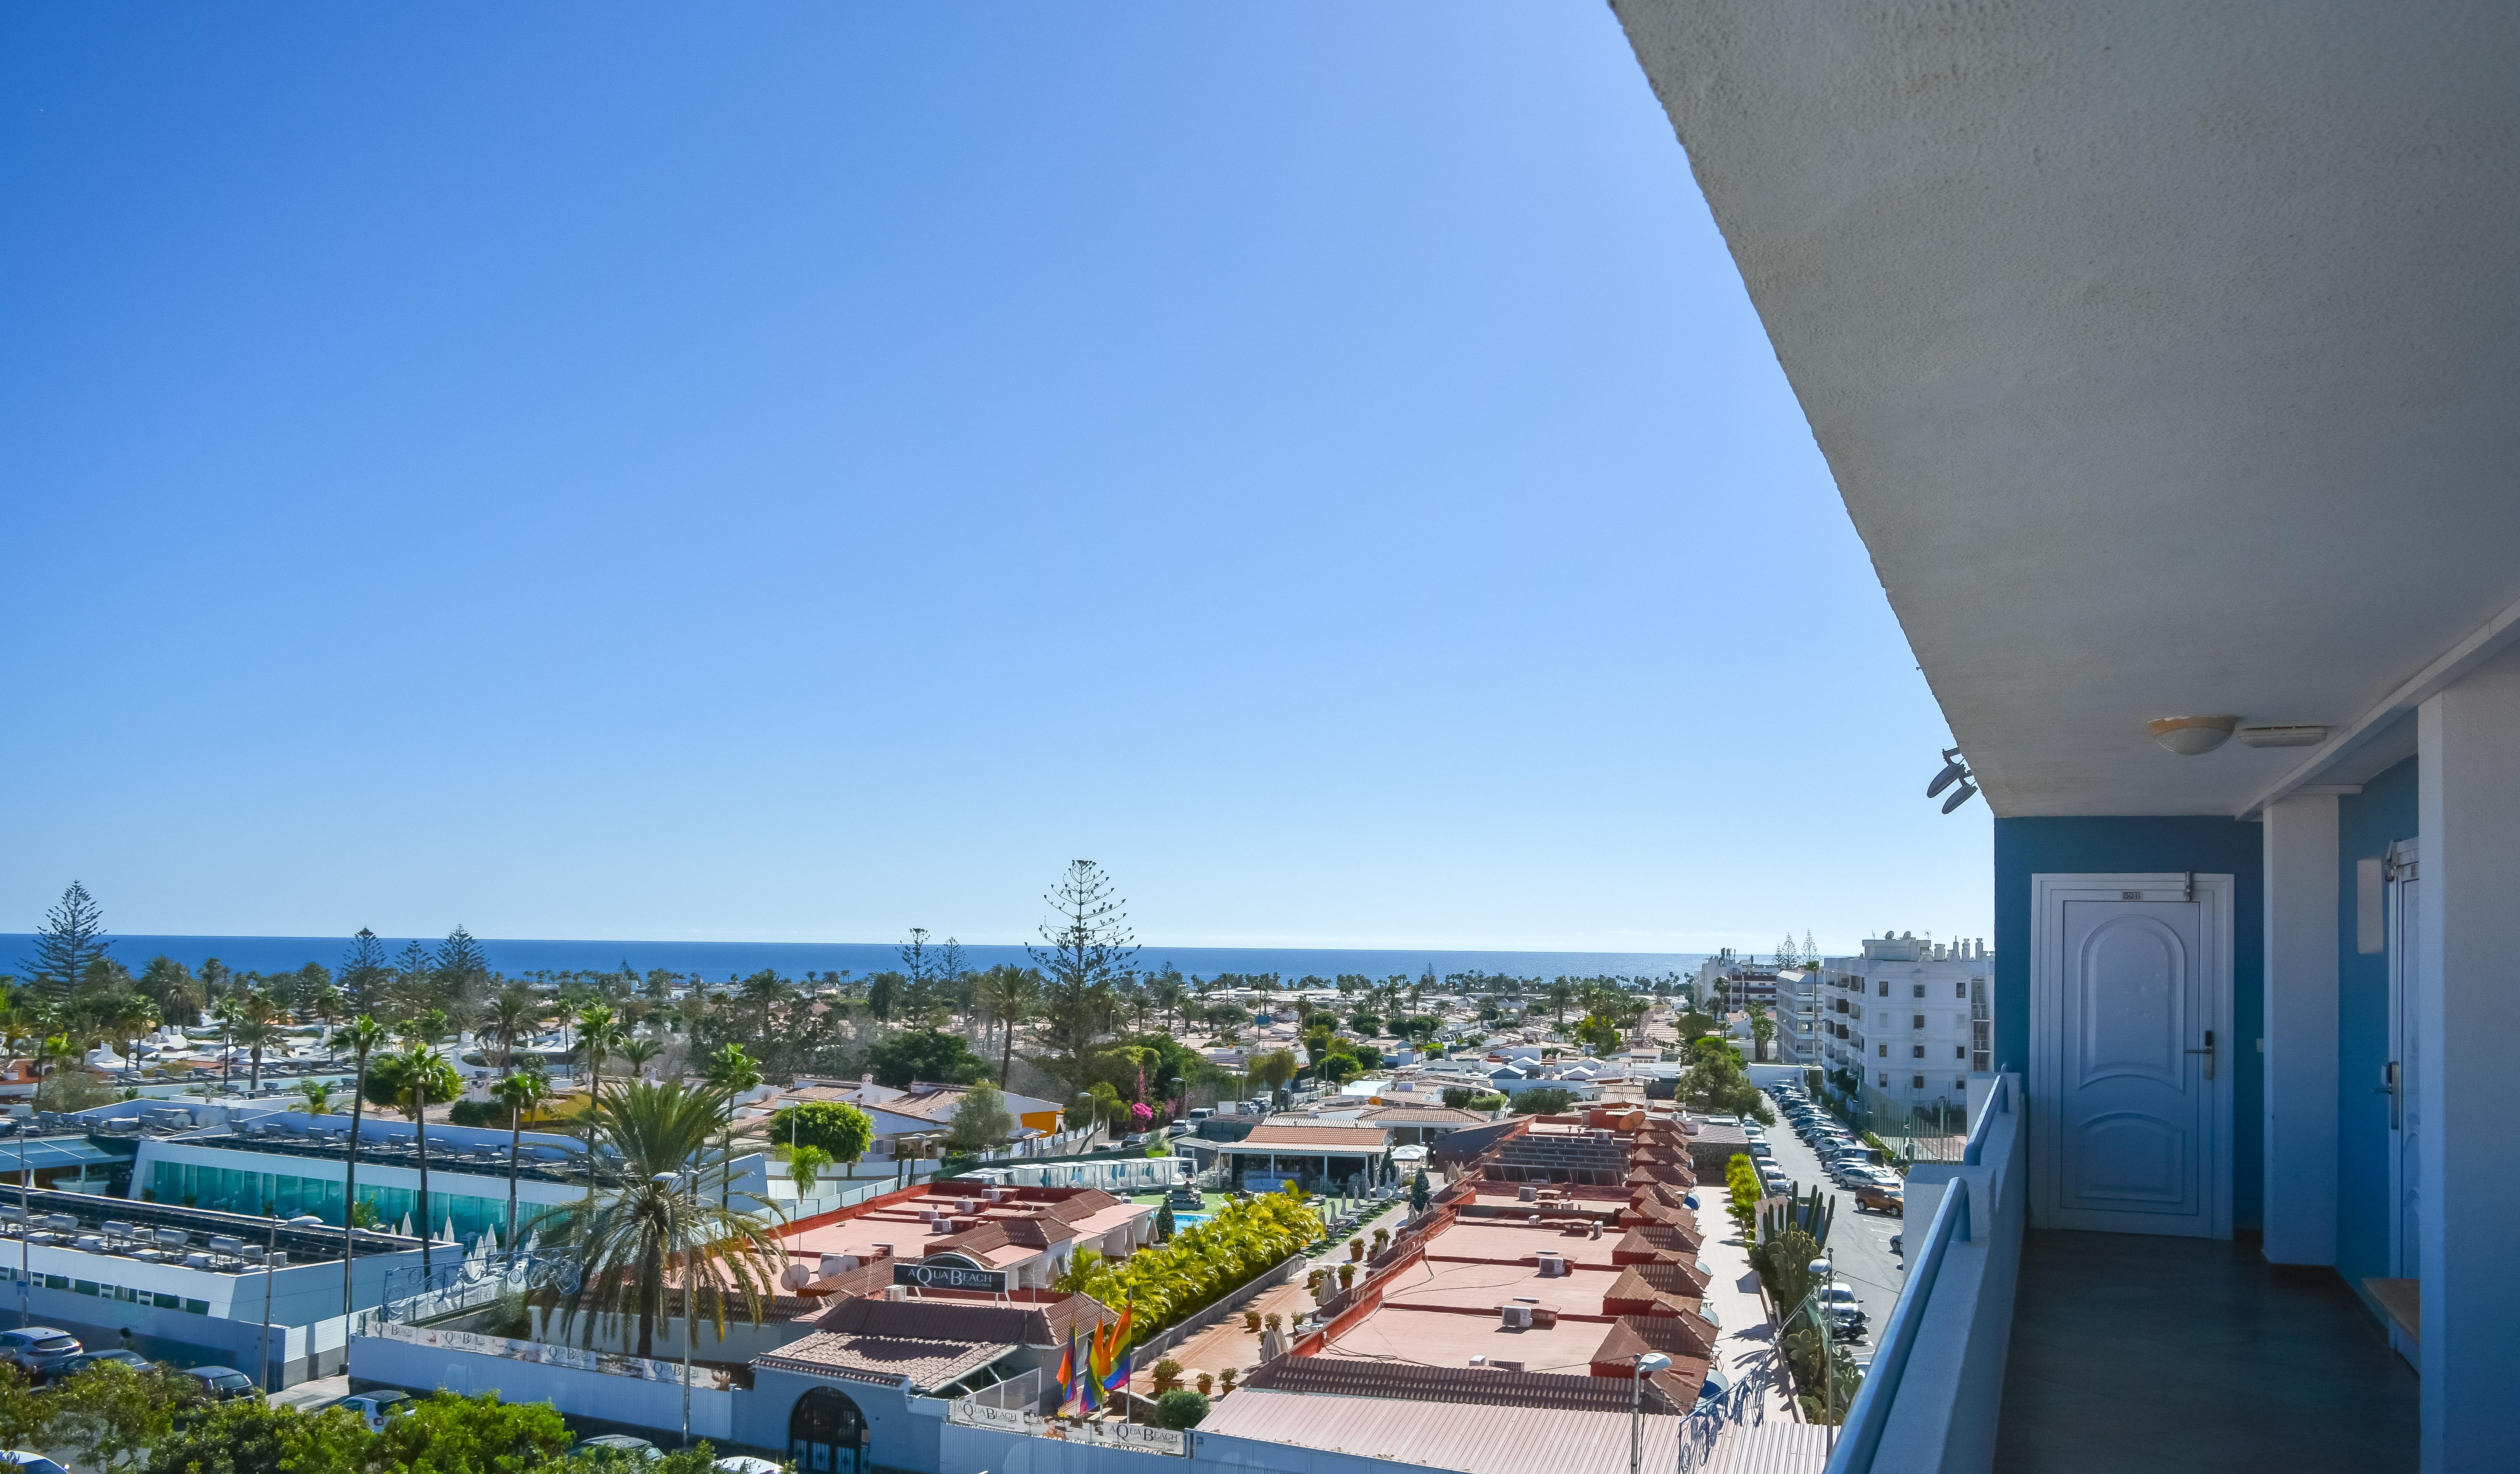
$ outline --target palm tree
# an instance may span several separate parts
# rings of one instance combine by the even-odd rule
[[[539,1003],[524,987],[511,986],[500,993],[486,1008],[479,1022],[480,1031],[497,1044],[499,1068],[513,1071],[515,1048],[519,1041],[529,1035],[541,1011]]]
[[[645,1080],[645,1069],[661,1051],[662,1046],[652,1039],[634,1038],[627,1039],[615,1051],[630,1064],[634,1077]]]
[[[1040,1016],[1044,998],[1044,983],[1040,974],[1032,969],[1002,966],[983,976],[991,980],[989,1007],[1004,1029],[999,1088],[1005,1089],[1011,1069],[1012,1050],[1016,1031],[1024,1024]]]
[[[728,1044],[708,1059],[706,1075],[707,1085],[724,1097],[726,1106],[722,1119],[720,1156],[722,1162],[730,1158],[734,1099],[738,1096],[758,1087],[763,1079],[759,1065],[737,1044]],[[722,1208],[727,1204],[731,1192],[723,1172],[720,1180]]]
[[[356,1076],[352,1097],[352,1120],[346,1163],[344,1207],[343,1312],[345,1318],[352,1314],[352,1274],[356,1222],[359,1215],[355,1181],[370,1053],[385,1039],[386,1029],[370,1016],[362,1014],[341,1031],[341,1037],[354,1051]]]
[[[160,1018],[157,1005],[144,995],[134,993],[122,995],[112,1000],[106,1012],[104,1021],[123,1045],[122,1052],[131,1076],[137,1076],[136,1038],[156,1026]]]
[[[306,1080],[299,1083],[295,1091],[304,1100],[307,1113],[314,1115],[330,1114],[331,1109],[332,1086],[321,1080]]]
[[[461,1080],[434,1043],[442,1033],[446,1015],[433,1008],[415,1021],[414,1032],[406,1037],[405,1048],[391,1057],[400,1078],[392,1082],[396,1096],[394,1104],[414,1123],[418,1178],[416,1200],[425,1277],[431,1270],[432,1227],[429,1223],[428,1171],[425,1111],[428,1105],[449,1100],[461,1094]]]
[[[491,1097],[511,1112],[512,1137],[509,1181],[509,1197],[505,1245],[512,1254],[516,1249],[518,1230],[518,1176],[519,1163],[521,1117],[548,1099],[550,1089],[547,1077],[538,1069],[528,1072],[515,1072],[491,1088]]]
[[[578,1048],[583,1050],[589,1066],[589,1105],[587,1116],[588,1184],[590,1195],[594,1190],[596,1172],[595,1105],[600,1098],[601,1066],[606,1054],[616,1051],[621,1042],[620,1026],[612,1009],[602,1005],[591,1005],[578,1012],[576,1019],[579,1033]]]
[[[267,999],[257,994],[246,994],[238,1001],[236,1017],[229,1027],[235,1041],[248,1047],[250,1059],[249,1094],[258,1093],[260,1065],[265,1049],[281,1035],[281,1028],[274,1022],[272,1006]]]
[[[726,1173],[725,1161],[706,1161],[709,1139],[716,1132],[726,1102],[722,1092],[633,1081],[617,1087],[590,1110],[591,1134],[618,1157],[603,1168],[600,1187],[565,1212],[562,1232],[579,1254],[583,1277],[563,1302],[562,1324],[588,1316],[587,1345],[598,1318],[634,1318],[636,1356],[651,1358],[669,1272],[681,1280],[684,1317],[695,1337],[698,1289],[711,1292],[715,1323],[723,1336],[729,1292],[741,1295],[751,1323],[758,1325],[787,1250],[769,1221],[704,1201],[703,1189]]]
[[[213,1018],[220,1030],[222,1042],[223,1071],[222,1086],[232,1086],[233,1047],[233,1033],[236,1025],[243,1020],[238,999],[233,995],[219,999],[212,1008]]]

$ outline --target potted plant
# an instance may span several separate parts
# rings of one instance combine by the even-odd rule
[[[1269,1313],[1264,1318],[1266,1328],[1270,1330],[1281,1330],[1283,1323],[1283,1317],[1279,1313]]]
[[[1213,1391],[1214,1381],[1212,1374],[1201,1370],[1195,1374],[1195,1383],[1196,1391],[1203,1397],[1208,1395]]]
[[[1152,1394],[1159,1401],[1164,1394],[1181,1387],[1184,1368],[1178,1361],[1167,1357],[1158,1362],[1152,1368]]]
[[[1246,1330],[1255,1333],[1259,1332],[1262,1327],[1261,1312],[1247,1310],[1242,1314]]]
[[[1361,1261],[1364,1256],[1367,1241],[1361,1236],[1350,1238],[1347,1245],[1351,1262]]]
[[[1222,1371],[1220,1381],[1219,1396],[1230,1393],[1236,1389],[1239,1368],[1229,1366]]]
[[[1351,1287],[1356,1276],[1357,1267],[1354,1263],[1338,1266],[1338,1279],[1342,1290]]]
[[[1386,1251],[1391,1239],[1391,1235],[1388,1228],[1376,1228],[1372,1237],[1372,1252],[1375,1258]]]

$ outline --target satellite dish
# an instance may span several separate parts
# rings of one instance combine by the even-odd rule
[[[811,1272],[801,1263],[791,1263],[781,1273],[780,1279],[783,1286],[790,1290],[802,1289],[812,1279]]]

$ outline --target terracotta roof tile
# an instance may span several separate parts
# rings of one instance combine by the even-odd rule
[[[920,1391],[942,1387],[1015,1350],[1013,1342],[988,1343],[819,1332],[754,1359],[754,1364],[814,1374],[833,1374],[899,1383]],[[854,1301],[850,1304],[883,1304],[887,1302]]]

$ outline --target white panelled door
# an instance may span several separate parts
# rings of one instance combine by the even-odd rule
[[[2037,875],[2032,1011],[2034,1101],[2042,1102],[2040,1222],[2047,1227],[2195,1236],[2229,1235],[2230,969],[2229,876]]]

